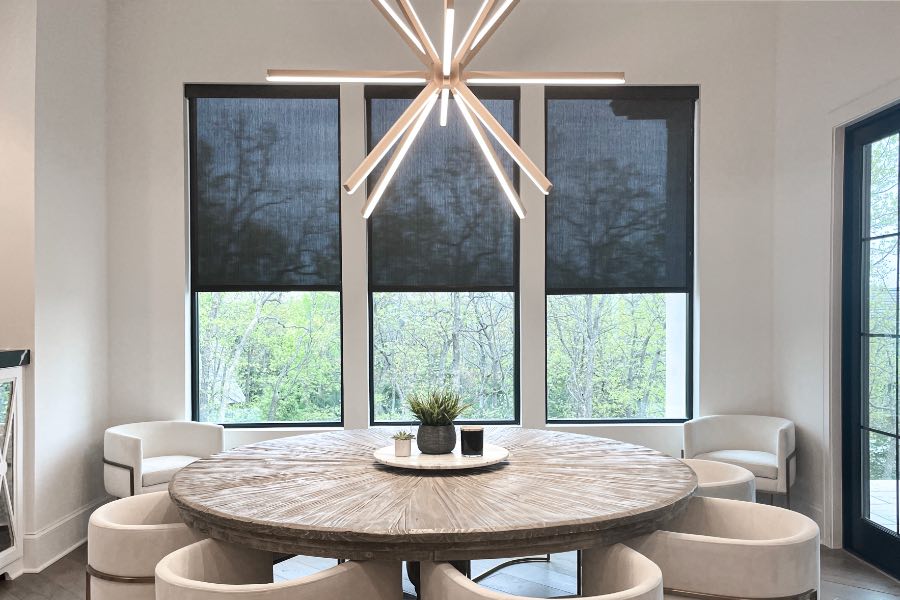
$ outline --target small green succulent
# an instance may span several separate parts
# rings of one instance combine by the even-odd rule
[[[416,437],[411,432],[405,431],[400,431],[392,434],[392,439],[397,440],[411,440]]]
[[[443,426],[453,424],[454,420],[473,405],[463,403],[458,393],[447,390],[435,390],[426,394],[420,393],[413,393],[408,398],[409,407],[414,416],[425,426]]]

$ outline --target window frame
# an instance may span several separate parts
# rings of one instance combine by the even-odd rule
[[[547,260],[544,265],[544,342],[545,346],[544,359],[544,422],[546,426],[635,424],[682,424],[693,418],[694,360],[694,311],[696,243],[695,235],[696,207],[695,177],[697,153],[697,105],[699,101],[699,85],[671,86],[545,86],[544,91],[544,143],[545,157],[549,157],[549,143],[548,126],[549,105],[552,100],[593,100],[632,99],[665,100],[695,100],[691,124],[691,140],[692,150],[687,173],[687,211],[688,221],[686,229],[687,279],[690,283],[686,288],[674,287],[649,288],[645,287],[595,289],[591,288],[567,288],[550,292],[547,288]],[[687,294],[686,303],[685,418],[619,419],[552,419],[549,414],[548,315],[549,296],[576,295],[619,295],[652,293],[661,294]],[[545,216],[544,227],[545,242],[548,234],[549,221]]]
[[[343,227],[341,211],[341,196],[337,199],[339,265],[340,282],[337,286],[321,285],[302,286],[280,284],[254,285],[232,284],[196,285],[194,275],[198,270],[197,238],[198,232],[195,226],[199,212],[197,170],[197,148],[195,142],[197,135],[196,100],[212,98],[295,99],[332,99],[338,101],[338,126],[337,133],[338,149],[337,162],[340,174],[342,148],[341,143],[341,94],[339,85],[270,85],[214,84],[184,84],[184,95],[187,112],[187,136],[188,160],[186,167],[188,182],[188,253],[189,257],[188,286],[190,299],[191,405],[191,421],[200,422],[199,387],[199,294],[205,292],[249,292],[264,291],[287,292],[337,292],[339,296],[339,321],[341,378],[340,401],[340,419],[336,421],[307,422],[303,421],[261,421],[219,424],[228,429],[291,428],[329,428],[344,427],[346,417],[343,312]]]
[[[520,220],[514,216],[513,247],[513,286],[480,286],[468,287],[450,286],[442,288],[411,286],[398,286],[387,289],[374,289],[372,278],[371,244],[372,240],[372,219],[367,219],[366,226],[367,281],[368,323],[368,381],[369,385],[368,416],[369,427],[414,426],[418,421],[376,421],[375,405],[374,356],[374,293],[382,292],[401,293],[456,292],[513,292],[514,323],[513,420],[467,420],[464,424],[520,426],[522,422],[521,389],[521,292],[520,261],[521,247]],[[365,106],[365,134],[367,151],[372,147],[371,124],[371,100],[393,98],[414,99],[421,91],[421,86],[367,85],[364,90]],[[521,133],[521,89],[517,86],[500,86],[486,87],[472,86],[472,91],[481,99],[500,99],[513,101],[513,118],[514,124],[513,139],[519,141]],[[520,186],[520,168],[514,163],[512,181],[518,193]],[[371,175],[366,182],[367,194],[371,181]]]

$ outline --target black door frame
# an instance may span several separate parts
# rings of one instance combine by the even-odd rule
[[[900,131],[900,104],[882,111],[846,129],[844,167],[842,359],[843,461],[843,508],[844,546],[894,576],[900,577],[900,536],[862,517],[868,498],[868,481],[863,468],[863,429],[868,426],[863,423],[862,373],[863,329],[863,294],[867,270],[863,270],[863,233],[865,209],[863,205],[864,161],[863,148],[868,144]]]

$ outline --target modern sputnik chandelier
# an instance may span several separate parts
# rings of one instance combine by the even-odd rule
[[[518,4],[520,0],[484,0],[454,53],[455,0],[444,0],[443,23],[443,44],[439,54],[409,0],[371,0],[425,66],[426,71],[355,71],[270,69],[267,73],[267,81],[298,83],[348,83],[425,84],[424,88],[347,180],[343,187],[352,195],[393,148],[387,164],[361,211],[365,219],[370,217],[436,104],[440,102],[439,115],[441,127],[447,125],[450,94],[506,196],[521,219],[527,212],[487,136],[485,128],[528,177],[546,196],[553,185],[470,89],[468,84],[519,85],[600,85],[625,84],[622,72],[500,72],[468,71],[467,67]]]

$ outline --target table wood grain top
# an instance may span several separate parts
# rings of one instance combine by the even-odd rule
[[[177,473],[168,489],[186,522],[215,538],[277,552],[347,559],[450,560],[505,557],[572,550],[613,543],[655,530],[683,509],[698,484],[693,471],[678,460],[651,449],[604,438],[549,431],[514,428],[488,428],[485,440],[510,450],[507,462],[477,470],[453,472],[416,472],[379,465],[373,458],[372,451],[390,443],[390,431],[374,429],[323,433],[278,439],[236,448],[196,462]]]

